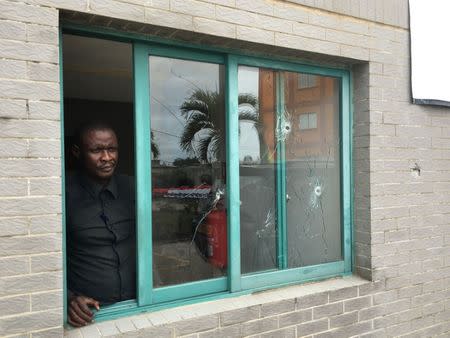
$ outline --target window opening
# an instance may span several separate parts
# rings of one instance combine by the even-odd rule
[[[132,51],[131,44],[64,34],[63,36],[64,122],[66,202],[66,237],[68,320],[73,326],[82,325],[83,321],[89,322],[93,316],[84,317],[80,315],[80,306],[85,305],[102,308],[109,304],[136,298],[136,247],[135,228],[134,157],[134,140]]]

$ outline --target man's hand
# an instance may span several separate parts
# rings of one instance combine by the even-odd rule
[[[68,308],[68,320],[69,324],[75,327],[79,327],[84,326],[92,322],[94,314],[92,312],[88,307],[94,307],[98,310],[100,309],[99,302],[91,298],[84,296],[74,296],[69,299]]]

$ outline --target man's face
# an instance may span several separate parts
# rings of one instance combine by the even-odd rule
[[[82,137],[82,143],[79,150],[79,158],[87,174],[92,178],[101,183],[107,183],[114,173],[118,159],[118,142],[114,131],[108,129],[103,130],[88,130]]]

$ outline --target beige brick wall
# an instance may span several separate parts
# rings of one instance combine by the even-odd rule
[[[193,41],[210,41],[223,46],[234,46],[286,56],[352,65],[354,82],[355,273],[374,282],[351,288],[339,288],[337,294],[314,292],[317,302],[301,309],[301,296],[289,295],[279,304],[267,305],[242,303],[236,313],[221,312],[206,320],[200,312],[183,320],[180,316],[162,320],[157,313],[100,324],[78,331],[70,331],[69,335],[90,337],[136,331],[150,326],[160,334],[202,337],[233,335],[338,337],[343,336],[449,336],[450,330],[450,109],[411,105],[410,88],[408,13],[406,0],[391,1],[377,0],[289,1],[271,0],[0,0],[0,335],[17,335],[21,337],[54,337],[62,335],[62,287],[61,184],[58,40],[59,10],[69,10],[139,23],[143,32],[166,31],[173,37],[191,37]],[[417,165],[421,168],[420,177],[411,169]]]

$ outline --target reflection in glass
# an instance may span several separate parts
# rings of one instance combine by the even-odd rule
[[[238,74],[239,91],[240,167],[240,184],[241,206],[240,216],[241,232],[241,268],[243,273],[247,273],[279,268],[291,268],[341,260],[340,191],[339,112],[339,82],[336,78],[240,66]],[[240,98],[245,95],[256,97],[255,104],[249,104]],[[277,236],[286,235],[279,243]]]
[[[337,79],[315,75],[315,86],[297,86],[302,82],[301,78],[308,75],[283,71],[282,75],[284,91],[284,110],[290,115],[292,131],[285,141],[286,183],[286,191],[289,198],[287,205],[287,217],[288,267],[297,267],[341,260],[340,200],[340,163],[339,140],[339,83]]]
[[[240,66],[238,72],[239,94],[239,130],[240,190],[241,205],[240,214],[241,238],[241,273],[248,273],[277,268],[276,204],[275,194],[276,188],[275,174],[276,162],[276,144],[275,129],[276,125],[275,108],[276,103],[275,92],[275,71]]]
[[[225,154],[224,87],[223,66],[214,64],[151,56],[149,60],[150,64],[151,118],[152,140],[152,183],[153,197],[152,210],[153,238],[153,279],[154,287],[158,287],[208,279],[225,275],[227,266],[226,211],[224,194],[225,190]]]

